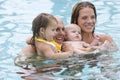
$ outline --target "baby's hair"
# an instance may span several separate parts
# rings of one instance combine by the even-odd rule
[[[81,29],[77,24],[74,24],[72,23],[65,26],[65,31],[68,29],[73,26],[77,26]]]
[[[80,33],[81,32],[81,28],[76,24],[72,23],[71,24],[67,24],[65,27],[65,32],[66,34],[65,41],[69,40],[67,38],[67,34],[70,34],[68,33],[69,31],[70,30],[77,27],[80,29]]]

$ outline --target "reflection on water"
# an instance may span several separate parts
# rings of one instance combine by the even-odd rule
[[[49,66],[50,67],[43,70],[39,70],[39,65],[37,68],[37,72],[34,67],[30,66],[28,68],[24,67],[25,68],[18,67],[14,65],[14,59],[22,48],[26,45],[25,42],[26,37],[30,34],[31,34],[31,23],[34,17],[40,13],[43,12],[47,12],[58,16],[63,19],[65,26],[70,20],[71,10],[73,5],[77,2],[79,2],[76,0],[59,0],[61,1],[53,0],[46,0],[42,1],[38,0],[35,1],[31,0],[15,0],[17,1],[9,0],[1,0],[0,3],[0,54],[0,76],[0,80],[20,80],[24,79],[28,80],[31,79],[33,80],[37,79],[42,80],[52,80],[56,79],[60,80],[65,79],[73,79],[94,80],[119,80],[120,78],[120,51],[115,52],[107,54],[103,54],[97,57],[88,58],[84,58],[80,59],[79,57],[77,58],[71,58],[61,61],[62,60],[57,60],[55,65],[49,65]],[[97,21],[96,29],[96,33],[103,33],[111,35],[119,47],[120,47],[120,43],[117,42],[119,42],[120,38],[118,38],[120,34],[119,32],[120,18],[119,20],[120,12],[120,4],[119,0],[114,1],[110,0],[105,1],[95,0],[88,0],[94,3],[97,9],[98,18]],[[52,63],[50,60],[47,62]],[[81,0],[79,1],[84,1],[85,0]],[[46,63],[47,67],[48,67],[48,65]],[[40,62],[36,63],[37,64]],[[63,63],[58,63],[61,62]]]
[[[58,79],[75,79],[92,80],[90,79],[94,80],[99,79],[103,80],[110,79],[117,80],[119,76],[120,74],[119,75],[120,64],[116,63],[117,62],[112,55],[114,55],[114,53],[110,53],[104,52],[105,53],[101,52],[103,53],[96,53],[81,55],[82,54],[77,54],[70,58],[64,59],[48,60],[38,61],[36,60],[35,62],[31,60],[29,62],[21,64],[21,69],[23,69],[22,72],[16,72],[21,75],[22,78],[26,79],[33,78],[39,80],[40,78],[45,79]],[[115,75],[118,76],[118,77],[114,77]],[[23,64],[27,64],[25,65]]]

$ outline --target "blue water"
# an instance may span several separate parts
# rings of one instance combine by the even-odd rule
[[[56,16],[58,16],[63,20],[65,25],[69,23],[70,21],[71,10],[74,4],[79,1],[85,1],[83,0],[0,0],[0,80],[23,80],[23,78],[21,78],[21,75],[16,73],[17,72],[22,71],[26,72],[26,75],[28,75],[32,72],[24,70],[14,65],[14,59],[20,51],[26,44],[25,41],[26,37],[30,35],[31,33],[31,23],[34,17],[39,14],[39,13],[44,12],[50,13]],[[102,0],[104,1],[98,0],[88,0],[95,4],[95,5],[97,9],[97,16],[98,14],[96,29],[96,33],[100,33],[109,34],[114,40],[119,48],[120,48],[120,42],[119,44],[120,38],[120,1],[118,0]],[[119,80],[120,78],[120,49],[119,51],[112,53],[108,55],[103,56],[98,59],[99,60],[96,66],[92,67],[91,68],[89,64],[86,63],[89,61],[87,61],[83,64],[86,64],[82,70],[83,71],[77,71],[80,73],[76,73],[76,78],[80,78],[84,80]],[[53,75],[51,79],[59,80],[63,80],[64,77],[68,80],[69,77],[70,79],[70,76],[66,77],[65,76],[59,77],[57,72],[52,74],[57,75],[53,77]],[[45,80],[46,75],[44,75],[43,78],[39,79],[40,80]],[[36,76],[39,78],[40,74],[33,75]],[[68,73],[63,73],[66,74]]]

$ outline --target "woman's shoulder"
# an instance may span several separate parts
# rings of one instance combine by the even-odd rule
[[[102,38],[106,37],[111,38],[111,36],[110,35],[104,34],[98,33],[100,34],[95,34],[98,36]]]
[[[95,34],[99,37],[100,41],[105,42],[103,41],[107,40],[111,42],[113,41],[112,37],[110,35],[104,34]]]

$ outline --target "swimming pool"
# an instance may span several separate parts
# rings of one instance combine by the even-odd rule
[[[34,17],[40,13],[43,12],[47,12],[58,16],[63,19],[65,26],[70,20],[71,10],[73,5],[77,2],[80,1],[85,1],[83,0],[59,0],[61,1],[55,0],[42,0],[44,1],[38,0],[34,0],[36,1],[30,0],[15,0],[17,1],[11,0],[0,0],[0,57],[0,80],[23,80],[23,78],[21,78],[21,75],[16,73],[22,71],[28,75],[33,72],[27,70],[27,71],[20,68],[14,65],[14,59],[22,48],[26,45],[25,42],[26,37],[30,34],[31,34],[31,23]],[[113,37],[114,40],[117,44],[119,48],[120,46],[120,42],[119,44],[120,36],[120,31],[119,33],[120,27],[119,28],[120,22],[120,17],[119,19],[120,13],[120,1],[118,0],[115,1],[111,0],[102,1],[100,0],[87,0],[94,3],[97,9],[97,16],[98,14],[96,29],[96,33],[103,33],[108,34]],[[97,62],[97,65],[90,67],[90,65],[86,63],[90,62],[86,60],[84,68],[80,72],[79,69],[80,67],[72,69],[74,71],[75,69],[78,70],[74,78],[80,78],[84,80],[96,79],[101,80],[111,80],[111,79],[115,80],[119,80],[120,78],[120,50],[118,51],[106,56],[102,56],[102,58],[99,58],[99,62]],[[65,73],[61,76],[63,77],[60,76],[58,72],[52,73],[56,76],[53,77],[49,76],[52,80],[53,79],[63,80],[63,78],[68,79],[72,77],[70,74],[69,75],[71,76],[63,76],[63,75],[67,75],[67,74],[71,72],[67,71],[67,73]],[[34,76],[38,78],[41,76],[40,74],[34,74],[31,76]],[[47,73],[46,75],[42,75],[43,77],[41,77],[41,80],[43,79],[44,80],[47,76],[48,78]],[[95,61],[91,61],[92,63],[90,64],[96,63]],[[63,67],[63,72],[64,72],[64,68]]]

